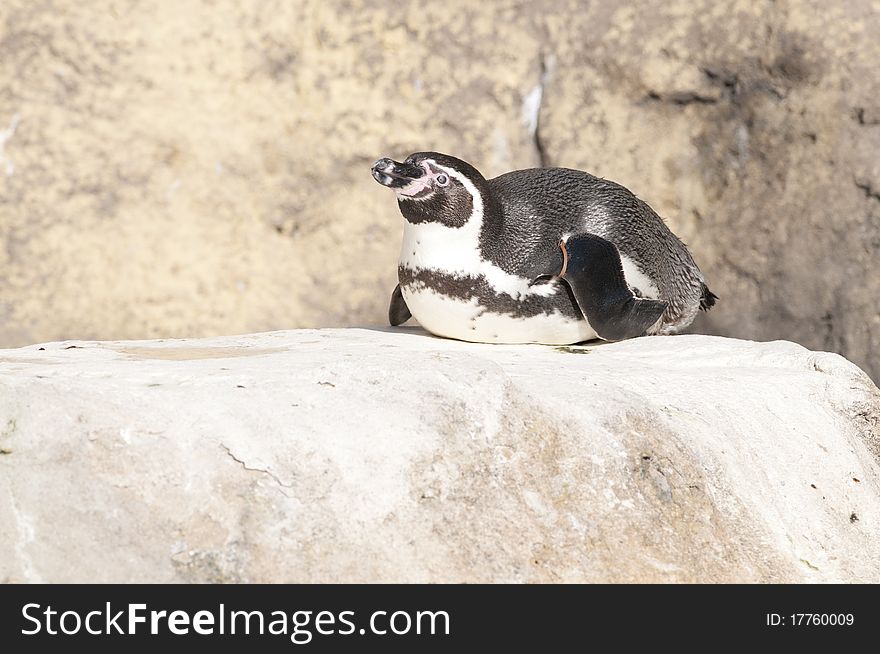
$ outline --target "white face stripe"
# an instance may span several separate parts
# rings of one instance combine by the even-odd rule
[[[478,223],[478,229],[482,227],[484,215],[484,206],[482,196],[476,187],[466,176],[462,175],[453,169],[438,164],[432,160],[429,160],[432,165],[444,172],[452,179],[459,181],[465,188],[472,197],[473,207],[472,215],[468,223]]]

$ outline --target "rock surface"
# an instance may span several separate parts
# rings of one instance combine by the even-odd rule
[[[6,347],[44,340],[202,336],[298,327],[384,324],[402,225],[391,195],[372,181],[367,168],[376,157],[434,149],[461,155],[489,175],[541,163],[582,168],[625,184],[655,207],[691,247],[722,302],[696,326],[698,331],[763,340],[782,338],[845,355],[880,380],[880,77],[880,16],[874,0],[844,2],[684,0],[402,3],[359,0],[134,2],[130,0],[4,0],[0,5],[0,344]]]
[[[863,372],[837,355],[811,352],[789,342],[758,343],[707,336],[656,337],[611,344],[566,347],[477,345],[433,338],[416,329],[288,331],[208,340],[50,343],[0,353],[0,581],[275,582],[880,581],[880,393]]]

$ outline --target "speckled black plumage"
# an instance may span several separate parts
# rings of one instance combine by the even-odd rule
[[[644,202],[623,186],[580,171],[563,168],[545,168],[514,171],[486,181],[485,188],[494,205],[491,218],[485,220],[481,245],[484,255],[509,272],[517,274],[528,273],[532,260],[543,255],[543,250],[555,247],[554,239],[560,234],[586,231],[612,242],[621,253],[635,261],[645,274],[657,282],[661,298],[670,304],[663,319],[673,323],[686,308],[700,303],[704,285],[702,276],[686,247],[668,228],[659,216]]]

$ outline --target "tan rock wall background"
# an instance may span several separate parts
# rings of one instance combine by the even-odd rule
[[[0,347],[65,338],[100,339],[197,336],[296,327],[384,323],[402,225],[391,196],[369,178],[369,164],[380,155],[403,156],[414,150],[435,149],[462,156],[490,175],[541,163],[582,168],[623,183],[652,204],[690,245],[721,302],[694,330],[753,339],[783,338],[842,353],[880,379],[880,3],[868,0],[841,2],[423,2],[168,0],[4,0],[0,7]]]

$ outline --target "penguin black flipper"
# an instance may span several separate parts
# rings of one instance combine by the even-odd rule
[[[563,270],[559,276],[569,285],[582,313],[600,338],[611,341],[622,340],[643,335],[661,316],[668,306],[665,301],[635,298],[626,281],[619,252],[611,242],[592,234],[578,234],[559,244],[563,254]]]
[[[399,326],[411,318],[411,313],[407,306],[402,294],[399,283],[395,288],[392,294],[388,313],[389,321],[392,326]]]

